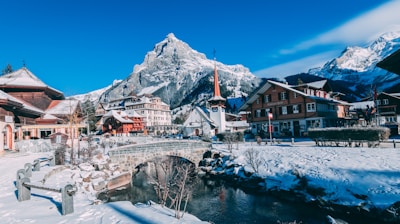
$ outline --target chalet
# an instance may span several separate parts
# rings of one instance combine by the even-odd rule
[[[272,80],[269,80],[251,95],[245,103],[239,110],[248,112],[247,120],[250,124],[250,129],[253,134],[262,135],[271,132],[273,136],[277,137],[286,136],[305,136],[309,127],[331,127],[342,126],[348,118],[348,110],[349,104],[334,97],[330,89],[325,80],[293,86]]]
[[[144,131],[143,117],[133,111],[127,112],[129,111],[124,111],[110,110],[102,117],[103,121],[102,129],[102,133],[110,133],[113,135],[121,136],[122,135],[128,135],[131,133],[140,133]]]
[[[71,133],[75,136],[79,135],[77,130],[81,127],[80,122],[80,105],[79,101],[68,101],[67,105],[72,107],[66,107],[65,98],[62,92],[48,86],[38,78],[30,71],[25,67],[10,73],[0,76],[0,128],[3,128],[3,136],[0,137],[0,150],[5,149],[14,149],[14,141],[33,137],[38,138],[43,138],[47,137],[51,134],[56,132]],[[71,122],[74,122],[74,128],[71,127]]]
[[[400,110],[400,93],[391,93],[393,94],[383,92],[378,94],[376,99],[375,101],[377,113],[376,114],[377,121],[379,125],[385,126],[391,129],[391,135],[398,135],[399,133]]]
[[[378,122],[382,125],[389,127],[392,135],[398,135],[400,130],[399,126],[400,126],[399,122],[400,116],[400,93],[381,93],[376,96],[375,102],[377,109]],[[399,49],[393,53],[378,63],[377,62],[377,66],[395,74],[400,75],[400,49]]]

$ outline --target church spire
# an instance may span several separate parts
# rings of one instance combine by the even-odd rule
[[[217,68],[216,67],[216,58],[215,54],[216,52],[214,48],[214,97],[221,97],[219,84]]]

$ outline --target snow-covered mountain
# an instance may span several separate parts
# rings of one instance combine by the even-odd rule
[[[73,99],[78,100],[82,102],[90,101],[95,104],[96,103],[97,103],[101,96],[102,95],[108,90],[112,87],[116,85],[122,81],[123,80],[114,80],[112,84],[107,86],[100,89],[95,90],[87,93],[75,95],[66,98],[71,99]]]
[[[171,105],[172,109],[182,105],[207,100],[213,92],[213,82],[214,66],[217,67],[222,94],[231,97],[235,97],[246,96],[259,86],[261,79],[250,73],[249,69],[241,65],[225,65],[219,62],[213,60],[207,59],[205,55],[194,50],[186,43],[176,38],[171,32],[164,40],[156,44],[153,50],[147,53],[142,64],[134,66],[133,72],[123,81],[107,90],[100,98],[101,102],[107,100],[118,98],[122,96],[134,93],[138,95],[149,93],[161,97],[164,102]]]
[[[153,50],[147,53],[142,64],[134,66],[133,72],[124,80],[119,80],[111,85],[96,91],[71,97],[84,101],[88,99],[102,102],[133,93],[140,95],[148,93],[161,97],[163,101],[171,105],[171,109],[177,108],[178,106],[206,101],[211,96],[213,89],[213,81],[214,65],[218,69],[221,91],[231,97],[247,96],[260,85],[261,79],[253,75],[248,69],[241,65],[225,65],[217,61],[207,59],[205,55],[194,50],[186,43],[178,39],[171,33],[162,41],[156,44]],[[339,86],[338,91],[346,93],[354,100],[370,96],[375,86],[379,92],[400,84],[400,76],[389,72],[376,66],[376,64],[400,48],[400,30],[383,34],[367,46],[362,47],[358,46],[347,47],[340,56],[326,63],[323,67],[310,69],[308,73],[313,75],[331,80],[331,84]]]
[[[378,90],[382,91],[400,83],[400,76],[389,72],[376,66],[376,64],[400,48],[400,31],[383,34],[377,39],[365,47],[354,46],[348,47],[342,52],[340,56],[326,63],[322,68],[310,69],[308,73],[329,79],[345,81],[354,84],[349,88],[360,93],[360,97],[366,97],[371,93],[371,89],[376,87]]]

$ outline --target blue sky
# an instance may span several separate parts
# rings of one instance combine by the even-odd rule
[[[0,67],[2,71],[10,63],[14,70],[21,68],[24,62],[31,71],[48,85],[61,91],[67,96],[89,92],[110,85],[114,79],[125,79],[132,71],[135,64],[141,64],[147,52],[152,50],[155,44],[161,41],[170,33],[174,33],[177,38],[187,43],[194,49],[205,54],[211,60],[215,48],[217,60],[228,65],[241,64],[249,68],[252,73],[260,77],[281,77],[306,71],[337,56],[347,46],[363,46],[379,34],[389,30],[400,30],[400,0],[344,0],[328,1],[306,0],[302,1],[224,0],[219,1],[205,0],[163,0],[112,0],[56,0],[14,0],[0,2],[1,11],[0,16]]]

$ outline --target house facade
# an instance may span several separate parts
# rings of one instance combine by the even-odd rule
[[[376,116],[377,122],[379,125],[388,127],[391,131],[391,135],[397,135],[399,134],[400,108],[400,93],[387,93],[383,92],[378,94],[376,100],[375,99],[376,109]]]
[[[265,84],[258,89],[245,103],[239,110],[247,112],[247,120],[250,124],[250,129],[253,134],[258,135],[262,135],[271,132],[273,136],[277,137],[292,136],[306,136],[308,128],[315,127],[332,127],[343,126],[348,116],[349,103],[334,98],[330,89],[325,80],[294,86],[272,80],[268,80]]]
[[[50,134],[58,132],[67,133],[72,137],[78,136],[79,132],[81,118],[80,113],[80,105],[79,101],[69,101],[65,104],[65,98],[62,92],[50,87],[44,83],[25,67],[0,76],[0,129],[3,130],[3,134],[0,138],[0,151],[6,149],[13,150],[15,147],[15,141],[32,138],[47,138]]]
[[[170,106],[163,102],[160,97],[155,96],[147,94],[138,96],[134,95],[127,96],[110,101],[106,103],[99,104],[96,110],[96,116],[102,116],[109,111],[114,110],[124,111],[129,114],[133,114],[134,113],[140,116],[140,126],[143,125],[145,133],[165,133],[163,132],[172,133],[176,133],[176,127],[172,125],[172,120]]]
[[[143,117],[139,115],[134,111],[130,111],[130,113],[126,111],[116,110],[110,110],[102,117],[103,121],[102,129],[102,133],[110,133],[114,135],[121,136],[127,136],[133,133],[142,133],[144,130]]]

